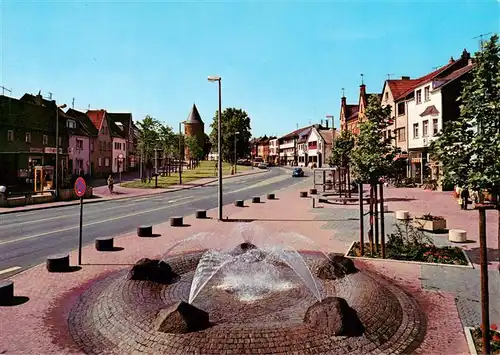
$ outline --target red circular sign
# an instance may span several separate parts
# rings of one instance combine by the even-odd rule
[[[82,197],[85,195],[86,189],[86,184],[85,180],[81,177],[80,177],[75,181],[74,188],[75,193],[78,197]]]

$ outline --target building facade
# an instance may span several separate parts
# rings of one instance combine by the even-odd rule
[[[106,177],[112,173],[113,149],[112,145],[113,141],[112,134],[109,127],[109,119],[106,111],[101,109],[102,110],[88,110],[86,113],[92,123],[97,130],[97,136],[94,142],[93,150],[91,146],[91,169],[96,177]]]

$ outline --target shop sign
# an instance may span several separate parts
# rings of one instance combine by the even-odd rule
[[[45,147],[45,151],[43,151],[47,154],[56,154],[56,148],[54,147]],[[62,148],[59,148],[59,154],[62,154]]]
[[[44,152],[42,148],[30,148],[30,153],[42,153]]]

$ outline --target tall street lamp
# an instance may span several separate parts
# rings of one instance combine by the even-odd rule
[[[223,202],[222,187],[222,168],[221,147],[222,143],[221,134],[222,127],[221,122],[221,76],[210,76],[206,79],[211,82],[218,82],[218,161],[218,220],[222,220],[223,216],[222,215]]]
[[[182,150],[183,144],[183,138],[184,138],[182,134],[182,124],[185,124],[185,121],[181,121],[180,123],[179,121],[179,185],[182,185],[182,172],[184,159],[183,158],[183,148]]]
[[[234,132],[234,174],[238,173],[237,172],[237,137],[240,133],[241,132],[238,131]]]
[[[56,107],[56,146],[55,161],[56,159],[55,166],[55,194],[56,200],[58,197],[58,190],[59,168],[59,109],[63,109],[67,107],[66,103],[61,105],[57,106]]]

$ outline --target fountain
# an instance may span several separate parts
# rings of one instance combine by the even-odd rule
[[[230,235],[199,234],[173,244],[159,260],[143,259],[129,271],[123,270],[94,283],[82,296],[70,312],[69,323],[71,333],[75,341],[83,350],[113,353],[129,353],[135,350],[148,353],[217,354],[289,354],[404,353],[410,352],[418,346],[425,330],[425,323],[416,301],[389,281],[366,270],[358,270],[351,259],[310,249],[316,244],[307,237],[297,234],[272,234],[255,224],[238,225]],[[97,324],[90,319],[95,312],[106,315]]]

